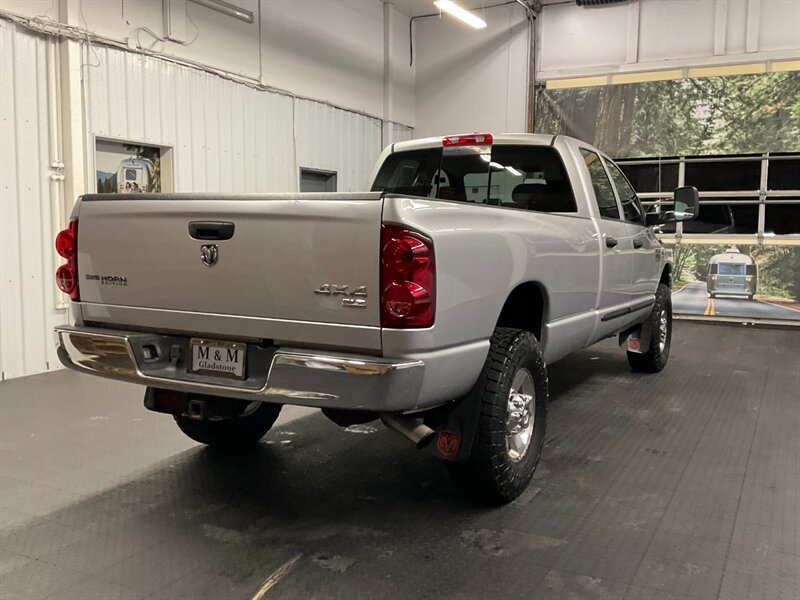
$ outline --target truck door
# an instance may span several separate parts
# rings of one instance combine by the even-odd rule
[[[599,213],[597,224],[600,236],[601,272],[601,280],[596,309],[600,312],[600,320],[595,332],[596,339],[616,329],[617,323],[627,312],[626,308],[630,298],[629,288],[631,288],[633,241],[627,225],[621,218],[622,213],[613,190],[613,186],[598,154],[592,151],[580,149],[589,173],[594,197]]]
[[[645,227],[644,222],[644,211],[634,189],[617,165],[609,160],[605,160],[609,172],[622,208],[622,215],[632,239],[633,250],[632,255],[632,276],[630,292],[632,301],[640,300],[654,294],[660,277],[660,257],[661,246],[651,228]]]

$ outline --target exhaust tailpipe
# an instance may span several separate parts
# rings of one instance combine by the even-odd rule
[[[435,435],[435,431],[423,423],[422,419],[406,416],[388,413],[382,413],[381,419],[385,425],[399,433],[409,440],[419,449],[427,445]]]

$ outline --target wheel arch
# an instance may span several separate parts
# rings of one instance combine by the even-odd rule
[[[541,283],[533,281],[519,283],[507,297],[496,323],[496,327],[502,327],[520,329],[533,333],[537,339],[541,341],[543,330],[546,320],[548,301],[546,290]]]
[[[673,267],[671,263],[666,263],[662,271],[659,282],[665,284],[668,288],[672,289],[673,279],[672,275]]]

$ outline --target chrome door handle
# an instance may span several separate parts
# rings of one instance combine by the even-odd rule
[[[613,248],[617,246],[619,242],[616,238],[609,236],[607,236],[605,240],[606,246],[609,248]]]

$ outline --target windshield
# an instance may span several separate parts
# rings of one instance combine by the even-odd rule
[[[546,212],[577,212],[577,205],[561,157],[554,148],[546,146],[514,145],[496,145],[492,146],[468,146],[444,149],[434,148],[401,152],[390,155],[383,163],[371,191],[409,195]]]
[[[718,269],[718,273],[722,275],[745,275],[745,264],[725,263],[719,263]]]

